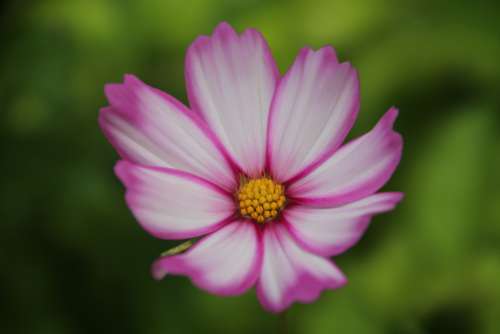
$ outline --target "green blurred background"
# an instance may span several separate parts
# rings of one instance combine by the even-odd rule
[[[375,0],[325,1],[201,1],[136,1],[52,0],[46,1],[7,1],[0,4],[0,146],[1,150],[0,197],[1,209],[0,332],[11,333],[273,333],[279,328],[279,318],[261,310],[253,291],[239,298],[219,298],[194,288],[186,278],[172,277],[157,283],[149,275],[151,260],[174,243],[154,239],[139,228],[123,202],[123,189],[111,171],[117,155],[101,134],[96,121],[98,109],[106,104],[103,92],[104,83],[120,81],[124,73],[132,73],[186,102],[182,64],[187,46],[198,34],[209,34],[218,22],[226,19],[240,31],[247,27],[256,27],[265,34],[283,73],[302,46],[334,45],[341,60],[350,60],[361,72],[362,106],[353,136],[368,130],[391,104],[401,109],[397,127],[406,140],[402,163],[386,189],[404,191],[407,197],[396,211],[377,217],[360,244],[336,259],[351,281],[341,290],[326,293],[313,305],[294,305],[287,314],[290,333],[409,333],[500,333],[500,7],[493,1],[417,1],[411,2]]]

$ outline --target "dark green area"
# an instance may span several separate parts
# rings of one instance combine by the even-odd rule
[[[294,305],[287,314],[290,333],[381,333],[408,334],[439,333],[500,333],[500,7],[493,1],[385,1],[381,0],[321,1],[196,0],[146,1],[49,0],[45,1],[12,1],[0,4],[0,172],[0,332],[9,333],[273,333],[279,326],[277,317],[262,311],[253,292],[237,298],[221,298],[199,291],[184,278],[172,277],[157,283],[149,275],[152,259],[175,243],[153,239],[139,228],[123,202],[123,189],[111,171],[117,156],[100,132],[96,120],[99,107],[106,105],[103,90],[104,83],[120,81],[124,73],[132,73],[186,102],[182,63],[187,46],[199,34],[209,34],[217,23],[226,19],[240,31],[252,25],[265,34],[282,71],[289,66],[303,45],[318,46],[333,44],[342,60],[349,60],[359,69],[362,87],[362,109],[353,135],[367,131],[392,104],[401,108],[397,127],[406,140],[402,165],[385,189],[404,191],[407,197],[395,212],[376,217],[361,243],[336,259],[351,281],[341,290],[326,293],[313,305]]]

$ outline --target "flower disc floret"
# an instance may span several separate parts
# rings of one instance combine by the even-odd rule
[[[243,180],[237,193],[237,198],[239,202],[239,211],[242,216],[249,218],[259,223],[263,223],[275,219],[286,204],[286,198],[284,194],[284,187],[280,184],[267,177],[258,178],[247,180]]]

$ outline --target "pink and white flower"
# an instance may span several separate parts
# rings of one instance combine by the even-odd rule
[[[401,157],[402,137],[392,129],[398,111],[392,107],[368,133],[346,144],[342,144],[356,119],[359,107],[359,84],[356,70],[348,63],[340,63],[331,46],[315,51],[304,47],[284,77],[280,75],[267,43],[259,32],[250,28],[239,35],[226,23],[220,23],[211,37],[199,36],[188,50],[186,60],[186,78],[190,109],[164,92],[145,84],[132,75],[126,75],[123,83],[106,85],[105,92],[110,105],[100,110],[99,123],[104,133],[123,159],[115,166],[115,172],[126,187],[126,201],[141,226],[155,237],[166,239],[202,238],[184,253],[160,257],[153,265],[153,276],[159,280],[168,274],[188,276],[197,287],[218,295],[239,295],[255,285],[259,300],[268,311],[280,312],[296,301],[306,303],[315,300],[324,289],[336,289],[346,284],[346,278],[329,258],[348,249],[360,239],[373,215],[393,209],[403,196],[394,192],[377,193],[392,175]]]

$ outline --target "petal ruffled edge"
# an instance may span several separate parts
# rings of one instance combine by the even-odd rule
[[[123,160],[116,163],[115,172],[127,189],[125,197],[128,206],[139,223],[149,234],[161,239],[185,239],[200,236],[215,231],[230,221],[235,211],[235,205],[230,193],[211,182],[189,173],[173,169],[158,167],[142,166]]]
[[[286,182],[290,183],[311,171],[329,157],[342,143],[355,122],[359,108],[359,81],[357,71],[347,62],[339,63],[333,47],[328,46],[315,51],[309,48],[302,49],[291,67],[278,84],[271,106],[267,132],[267,166],[274,178],[281,182]]]
[[[211,293],[224,296],[240,295],[253,286],[260,272],[262,257],[262,250],[259,232],[254,223],[247,221],[239,220],[231,223],[200,240],[185,253],[179,255],[162,257],[155,261],[152,267],[152,274],[155,279],[162,279],[168,274],[188,276],[196,286]]]
[[[355,245],[363,235],[371,220],[374,215],[392,210],[403,198],[403,193],[393,192],[391,193],[378,193],[345,205],[333,208],[317,208],[301,206],[296,206],[284,211],[283,216],[289,230],[291,234],[300,245],[309,251],[322,256],[335,256],[345,251]]]
[[[268,45],[261,33],[254,29],[247,29],[239,36],[228,23],[222,22],[216,27],[212,36],[200,36],[191,44],[186,55],[185,72],[189,100],[192,108],[201,115],[225,147],[234,161],[247,175],[255,177],[262,173],[265,167],[266,133],[269,109],[279,77],[279,72]]]
[[[101,108],[98,119],[99,124],[108,141],[113,145],[122,158],[143,165],[166,167],[184,170],[207,179],[222,186],[228,190],[232,189],[238,184],[235,174],[239,171],[225,149],[202,119],[195,113],[171,96],[159,90],[144,83],[133,75],[125,75],[123,83],[105,84],[105,90],[110,106]]]
[[[271,312],[280,312],[287,308],[294,302],[309,303],[317,299],[324,289],[338,289],[347,283],[347,279],[339,269],[329,260],[306,251],[297,244],[284,225],[278,222],[265,227],[262,238],[263,248],[263,258],[261,274],[257,282],[257,296],[264,308]]]
[[[403,143],[401,135],[393,130],[393,126],[399,111],[393,107],[383,116],[371,131],[341,147],[331,157],[309,173],[288,186],[288,195],[300,204],[317,207],[332,207],[344,204],[363,198],[376,192],[389,180],[399,163],[401,158]]]

